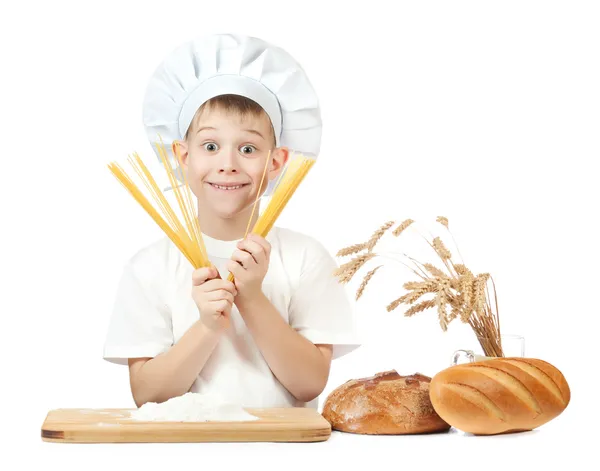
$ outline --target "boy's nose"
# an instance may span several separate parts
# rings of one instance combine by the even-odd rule
[[[219,163],[221,173],[222,172],[237,172],[237,153],[236,149],[226,149],[228,148],[222,150]]]

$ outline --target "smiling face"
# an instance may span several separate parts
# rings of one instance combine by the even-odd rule
[[[198,199],[200,224],[210,224],[216,220],[227,220],[238,217],[247,222],[258,193],[264,193],[269,181],[277,177],[288,157],[288,151],[282,148],[276,149],[272,126],[269,118],[263,110],[248,111],[231,109],[208,103],[199,112],[191,125],[185,140],[180,142],[180,152],[183,165],[191,189]]]

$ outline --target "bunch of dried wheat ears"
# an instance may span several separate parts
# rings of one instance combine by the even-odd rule
[[[502,356],[498,307],[494,282],[489,272],[475,275],[463,264],[455,263],[452,255],[439,236],[430,240],[421,234],[441,262],[441,268],[431,263],[422,263],[405,254],[408,263],[404,263],[419,279],[415,281],[405,282],[403,286],[407,293],[388,304],[387,308],[388,312],[396,309],[402,304],[410,306],[405,312],[405,316],[411,316],[432,308],[436,308],[441,328],[446,331],[449,323],[458,318],[471,326],[486,356]],[[340,283],[347,284],[364,265],[380,256],[374,249],[383,236],[395,225],[395,221],[388,221],[373,233],[368,241],[343,248],[337,253],[338,257],[354,256],[351,260],[341,265],[334,273]],[[366,273],[356,293],[357,300],[362,296],[368,284],[383,264],[377,266]],[[405,231],[416,222],[411,219],[407,219],[398,225],[391,233],[398,238]],[[447,217],[439,216],[436,221],[444,227],[451,234]],[[490,281],[494,292],[494,304],[490,300],[488,285]]]

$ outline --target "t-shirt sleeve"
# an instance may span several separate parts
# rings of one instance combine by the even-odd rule
[[[340,284],[334,274],[337,264],[334,259],[324,246],[316,241],[312,241],[305,249],[301,272],[298,284],[292,293],[289,312],[289,322],[294,329],[314,344],[333,344],[333,360],[351,352],[361,345],[357,332],[353,309],[347,292],[344,286]]]
[[[173,335],[171,318],[166,305],[161,298],[161,293],[157,286],[150,286],[147,281],[142,280],[131,261],[125,265],[118,285],[112,313],[104,346],[103,357],[107,361],[118,364],[127,365],[129,358],[154,357],[170,348],[173,344]]]

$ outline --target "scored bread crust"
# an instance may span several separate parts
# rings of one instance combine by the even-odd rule
[[[413,434],[449,431],[450,425],[443,421],[433,408],[429,396],[429,387],[431,378],[417,373],[409,376],[402,376],[393,370],[378,373],[370,377],[350,380],[336,388],[325,400],[322,414],[335,430],[361,434]]]
[[[560,371],[549,363],[538,359],[514,358],[510,357],[494,359],[454,366],[440,372],[432,380],[430,390],[430,398],[435,409],[442,418],[456,428],[469,433],[487,435],[532,430],[548,422],[560,414],[570,402],[570,391],[567,381]]]

